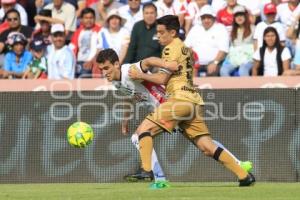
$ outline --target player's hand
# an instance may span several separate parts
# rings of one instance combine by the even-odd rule
[[[121,131],[123,135],[127,135],[129,132],[129,124],[128,120],[123,120],[121,126]]]
[[[128,74],[131,79],[136,80],[141,79],[142,75],[142,72],[141,72],[133,67],[132,66],[129,70]]]

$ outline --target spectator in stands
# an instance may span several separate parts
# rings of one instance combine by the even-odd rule
[[[86,70],[82,67],[84,63],[93,59],[97,52],[97,42],[98,32],[100,31],[101,27],[95,24],[95,13],[93,9],[89,8],[84,8],[86,9],[83,9],[80,18],[81,16],[81,26],[76,31],[73,35],[71,40],[70,47],[73,51],[75,55],[77,58],[77,63],[75,72],[75,76],[76,78],[81,77],[86,77],[91,75],[91,71],[90,70]]]
[[[293,63],[295,66],[291,66],[294,67],[299,68],[300,66],[300,29],[300,3],[299,5],[295,11],[294,11],[291,22],[292,22],[288,27],[287,32],[287,36],[291,42],[292,41],[295,45],[295,54],[294,58]]]
[[[286,31],[288,26],[290,25],[292,21],[293,13],[297,7],[299,3],[299,0],[289,0],[288,2],[280,3],[277,7],[277,15],[278,19],[283,25],[284,30]]]
[[[123,26],[126,20],[122,18],[118,11],[119,10],[112,10],[109,14],[106,21],[106,26],[102,28],[100,32],[98,34],[98,49],[100,50],[110,48],[114,49],[117,53],[120,59],[120,61],[122,64],[124,60],[126,55],[130,38],[130,34],[127,29],[126,30]]]
[[[158,18],[162,17],[166,15],[177,15],[181,26],[182,28],[184,24],[185,15],[187,12],[188,3],[184,0],[160,0],[162,1],[157,1],[156,4],[158,12]]]
[[[43,79],[47,78],[47,64],[48,64],[47,60],[45,56],[45,51],[46,45],[44,42],[44,40],[40,39],[37,38],[37,39],[32,40],[29,46],[30,46],[31,53],[33,57],[32,61],[29,64],[27,69],[24,74],[22,78],[25,79]]]
[[[23,75],[32,59],[32,56],[30,52],[25,49],[27,43],[27,39],[26,38],[22,33],[16,32],[11,32],[7,38],[7,43],[11,48],[11,50],[5,55],[3,71],[2,72],[2,78],[10,78],[8,79],[17,78],[22,78]]]
[[[51,3],[44,7],[44,9],[48,9],[52,11],[52,18],[55,18],[61,20],[64,24],[66,31],[67,36],[69,36],[75,31],[76,27],[76,13],[75,8],[72,4],[65,2],[63,1],[65,0],[53,0],[53,3]],[[47,20],[50,21],[51,19]]]
[[[144,19],[136,23],[135,24],[131,33],[131,36],[129,46],[126,57],[124,63],[134,63],[151,56],[160,57],[162,49],[160,45],[156,36],[156,24],[157,10],[156,6],[152,3],[146,3],[143,7],[143,17]]]
[[[237,5],[233,10],[234,17],[233,28],[231,34],[231,43],[228,55],[222,65],[220,71],[220,75],[223,76],[239,75],[240,76],[249,76],[250,70],[253,64],[252,59],[254,51],[253,40],[254,29],[256,28],[252,24],[251,26],[248,13],[244,7]],[[236,75],[232,73],[237,72]]]
[[[118,2],[119,1],[111,0],[99,0],[95,2],[90,4],[89,7],[90,7],[95,11],[96,15],[96,23],[101,26],[104,26],[105,24],[106,19],[108,14],[111,10],[118,9],[124,5]]]
[[[290,60],[291,56],[289,50],[280,43],[279,36],[276,29],[273,27],[267,27],[264,32],[263,35],[263,44],[261,48],[257,50],[256,51],[253,56],[254,62],[252,73],[253,76],[276,76],[281,75],[290,68]]]
[[[229,33],[231,32],[233,20],[233,10],[236,5],[237,7],[237,0],[227,0],[227,4],[226,7],[218,11],[217,16],[216,18],[217,22],[222,23],[227,29]]]
[[[22,25],[27,26],[28,24],[28,17],[26,12],[24,8],[19,4],[18,4],[16,0],[1,0],[0,18],[1,21],[3,21],[6,14],[9,10],[14,9],[18,11],[20,16],[21,22]]]
[[[211,0],[210,4],[214,12],[214,13],[218,13],[221,9],[225,8],[227,4],[226,0]]]
[[[200,66],[200,72],[196,75],[207,76],[217,76],[219,72],[219,67],[224,59],[229,48],[229,37],[228,32],[223,24],[218,24],[220,23],[215,22],[215,14],[212,9],[210,5],[206,5],[201,8],[200,15],[202,25],[196,24],[189,32],[185,41],[185,44],[193,50],[197,55],[199,60]]]
[[[7,40],[8,35],[12,32],[19,32],[23,34],[29,41],[33,30],[31,27],[21,25],[20,16],[19,12],[15,9],[11,9],[6,13],[7,17],[6,16],[7,23],[8,21],[9,28],[0,34],[0,54],[1,52],[0,59],[0,66],[4,65],[3,64],[3,54],[4,54],[9,50],[5,43]]]
[[[188,33],[190,31],[191,27],[195,25],[197,23],[201,23],[201,21],[199,19],[199,14],[201,9],[204,5],[208,4],[208,0],[196,0],[189,3],[187,8],[187,12],[185,16],[185,32]]]
[[[54,24],[51,28],[51,32],[52,40],[53,44],[48,46],[47,50],[48,70],[48,79],[62,80],[63,79],[73,79],[75,74],[75,66],[76,62],[75,57],[71,49],[65,44],[66,40],[65,27],[61,24]]]
[[[143,19],[143,15],[142,11],[141,0],[128,0],[128,5],[125,5],[119,8],[118,11],[120,15],[121,16],[126,19],[126,24],[124,24],[124,28],[128,29],[126,30],[130,32],[131,32],[133,27],[135,23]]]
[[[254,35],[254,44],[255,50],[261,47],[263,43],[263,35],[264,31],[266,28],[271,26],[274,27],[279,35],[280,40],[284,46],[285,38],[285,32],[283,28],[283,25],[279,22],[275,21],[276,14],[277,12],[276,5],[272,3],[271,3],[264,5],[264,11],[263,11],[266,16],[266,21],[263,21],[257,24]]]
[[[51,10],[44,9],[43,8],[35,18],[37,22],[38,23],[40,28],[39,28],[33,32],[32,37],[34,39],[39,38],[43,40],[45,44],[49,45],[50,43],[51,45],[51,35],[50,33],[52,20],[50,21],[48,21],[49,18],[54,19],[50,17],[52,17]]]

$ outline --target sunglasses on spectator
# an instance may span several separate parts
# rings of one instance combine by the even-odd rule
[[[12,21],[18,21],[20,19],[16,18],[7,18],[7,21],[11,22]]]

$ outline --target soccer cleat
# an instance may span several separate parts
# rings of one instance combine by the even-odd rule
[[[134,174],[131,174],[124,176],[124,179],[130,182],[145,181],[149,181],[149,182],[153,180],[154,178],[153,172],[152,171],[148,172],[141,168]]]
[[[251,161],[243,161],[245,162],[241,161],[240,163],[240,167],[245,170],[245,171],[249,173],[252,172],[253,168],[253,165]]]
[[[241,187],[250,186],[254,184],[255,182],[255,178],[253,174],[249,173],[245,179],[239,180],[239,186]]]
[[[149,187],[151,188],[149,189],[160,189],[169,188],[170,186],[169,182],[167,181],[156,181],[153,183],[151,183]]]

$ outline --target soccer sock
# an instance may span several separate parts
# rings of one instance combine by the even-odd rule
[[[240,165],[240,163],[241,161],[235,156],[221,143],[219,141],[213,140],[214,143],[219,147],[225,150],[229,155],[233,157],[238,165]]]
[[[152,156],[151,162],[152,164],[152,169],[155,179],[155,181],[164,181],[166,180],[165,175],[157,158],[157,155],[153,147]]]
[[[139,136],[139,147],[140,155],[142,163],[142,168],[146,171],[151,171],[151,156],[153,148],[153,141],[150,132],[145,132],[140,135]]]
[[[223,148],[218,147],[215,152],[213,158],[218,161],[222,163],[224,166],[235,174],[236,174],[239,180],[245,179],[247,177],[248,173],[241,168],[236,162],[232,156],[227,152],[222,149]]]

